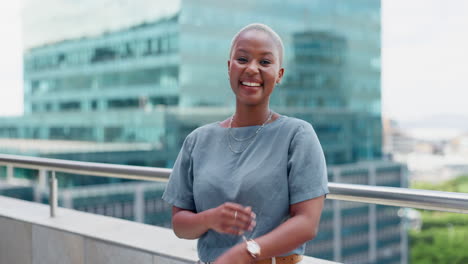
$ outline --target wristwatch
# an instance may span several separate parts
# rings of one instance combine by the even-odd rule
[[[250,255],[255,259],[260,256],[261,249],[258,243],[251,239],[251,240],[246,241],[247,248],[246,246],[246,248]]]

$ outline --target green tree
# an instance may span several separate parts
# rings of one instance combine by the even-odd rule
[[[410,263],[415,264],[437,263],[464,264],[468,263],[468,215],[464,214],[449,213],[434,211],[425,211],[421,210],[423,224],[420,231],[414,230],[410,231]],[[422,189],[468,193],[468,174],[439,184],[421,183],[414,183],[412,187],[418,189]]]

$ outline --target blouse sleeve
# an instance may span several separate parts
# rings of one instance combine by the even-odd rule
[[[300,202],[321,196],[329,193],[328,186],[328,179],[325,159],[322,148],[315,132],[309,123],[305,123],[299,127],[290,144],[288,156],[288,171],[289,197],[290,204],[294,204]]]
[[[193,147],[193,140],[189,134],[185,140],[176,160],[171,174],[163,195],[162,199],[176,207],[188,210],[195,211],[195,206],[193,194],[193,167],[191,154]]]

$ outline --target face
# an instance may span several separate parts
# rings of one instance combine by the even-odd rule
[[[284,71],[280,66],[279,55],[279,50],[272,38],[266,32],[255,30],[250,30],[240,34],[233,46],[230,59],[228,62],[228,68],[231,87],[236,96],[237,103],[251,106],[264,104],[268,105],[270,96],[274,89],[275,85],[281,81]]]

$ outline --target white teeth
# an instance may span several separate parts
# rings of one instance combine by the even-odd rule
[[[260,83],[245,82],[242,82],[243,85],[250,86],[257,86],[255,87],[261,86]]]

